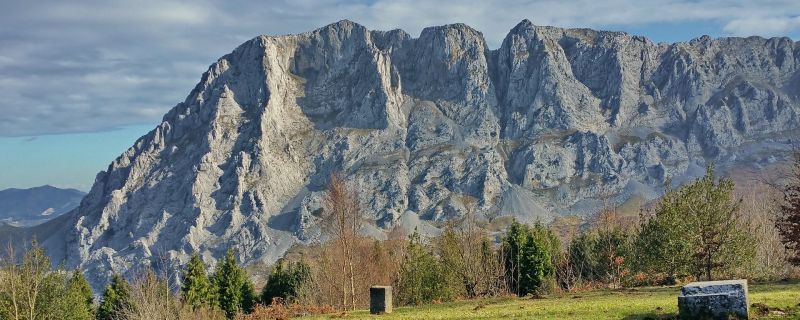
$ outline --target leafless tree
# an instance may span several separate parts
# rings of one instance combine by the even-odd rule
[[[348,293],[347,288],[349,283],[350,309],[356,309],[354,264],[355,256],[355,243],[364,221],[361,209],[357,199],[355,191],[349,188],[341,174],[337,173],[330,176],[328,189],[323,204],[324,231],[339,245],[343,279],[342,292],[342,307],[347,309],[348,299]]]

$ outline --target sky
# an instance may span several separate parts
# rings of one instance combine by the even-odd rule
[[[47,184],[89,190],[96,175],[140,136],[152,129],[169,109],[184,99],[211,63],[245,41],[262,34],[279,35],[309,31],[346,18],[375,30],[402,29],[415,36],[425,27],[461,22],[483,32],[490,47],[497,48],[508,30],[524,19],[530,19],[534,24],[622,31],[647,37],[656,42],[686,41],[701,36],[787,36],[800,41],[800,0],[733,1],[717,0],[676,0],[654,1],[641,0],[455,1],[391,0],[362,1],[326,0],[247,1],[240,0],[212,1],[141,0],[137,1],[0,1],[0,189],[12,187],[24,188]]]

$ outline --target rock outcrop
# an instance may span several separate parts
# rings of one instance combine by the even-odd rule
[[[113,272],[126,272],[186,262],[191,252],[200,252],[206,261],[212,262],[230,248],[238,249],[242,263],[276,260],[295,242],[319,240],[320,201],[329,175],[339,170],[358,191],[364,211],[375,225],[372,235],[405,222],[430,228],[430,222],[458,218],[470,210],[486,215],[510,215],[526,221],[547,220],[558,214],[594,212],[607,199],[620,203],[636,195],[651,200],[663,190],[664,183],[698,175],[710,160],[724,166],[765,163],[796,136],[800,106],[800,45],[787,38],[699,38],[687,43],[659,44],[626,33],[536,26],[526,20],[511,30],[499,49],[490,50],[480,32],[462,24],[425,28],[417,39],[400,30],[374,32],[347,20],[299,35],[255,37],[214,63],[188,97],[165,115],[162,122],[103,171],[78,209],[60,221],[59,231],[39,236],[57,261],[84,268],[96,283]]]

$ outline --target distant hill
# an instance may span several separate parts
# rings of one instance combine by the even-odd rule
[[[73,189],[63,189],[47,185],[44,186],[25,189],[9,188],[11,189],[0,190],[0,223],[10,224],[16,226],[32,226],[50,220],[67,212],[78,206],[85,193],[81,191]]]

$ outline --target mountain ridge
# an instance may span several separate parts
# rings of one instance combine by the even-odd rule
[[[402,30],[373,31],[345,19],[313,31],[295,35],[254,37],[213,63],[189,95],[164,116],[163,121],[97,175],[95,184],[76,210],[61,220],[62,226],[41,240],[54,260],[89,270],[94,284],[115,272],[126,273],[146,267],[165,267],[163,261],[180,264],[195,250],[211,263],[229,248],[239,249],[241,262],[275,261],[291,244],[320,240],[321,201],[328,175],[340,170],[357,189],[365,212],[375,225],[364,232],[382,238],[384,229],[411,224],[431,227],[433,222],[458,218],[472,211],[488,216],[509,215],[524,221],[545,220],[566,213],[590,214],[607,202],[622,203],[634,196],[651,199],[661,194],[665,181],[683,181],[702,174],[704,166],[714,162],[723,169],[742,165],[756,167],[787,159],[797,133],[800,89],[800,45],[787,38],[699,38],[685,43],[659,44],[626,33],[536,26],[526,19],[510,30],[500,47],[491,51],[480,32],[462,23],[427,28],[415,39]]]
[[[78,206],[85,193],[75,189],[63,189],[48,185],[29,188],[11,188],[0,190],[0,223],[5,223],[17,226],[29,226],[47,221],[55,217],[66,213]]]

